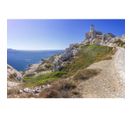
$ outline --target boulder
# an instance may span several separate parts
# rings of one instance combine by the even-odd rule
[[[23,90],[21,89],[20,88],[19,93],[23,93]]]
[[[33,90],[29,88],[25,88],[22,90],[26,93],[31,93],[32,91]]]
[[[41,87],[37,87],[33,90],[35,90],[35,93],[40,93],[41,91]]]

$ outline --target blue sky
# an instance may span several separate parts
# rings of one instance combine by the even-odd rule
[[[109,32],[114,34],[120,36],[123,34],[125,34],[125,20],[123,19],[114,19],[116,20],[108,19],[103,20],[99,19],[95,20],[84,19],[60,19],[52,20],[48,19],[42,20],[30,20],[24,19],[20,20],[16,19],[11,19],[7,21],[7,38],[8,42],[7,47],[9,48],[21,50],[53,50],[64,49],[68,47],[70,43],[71,44],[74,43],[78,43],[84,40],[85,38],[85,33],[89,31],[89,28],[92,23],[94,25],[96,30],[101,31],[105,33],[107,33]]]

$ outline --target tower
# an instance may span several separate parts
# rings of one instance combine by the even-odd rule
[[[90,32],[94,32],[95,30],[94,29],[94,25],[92,23],[90,27]]]
[[[90,28],[90,36],[93,40],[96,36],[96,34],[95,30],[94,25],[91,25]]]

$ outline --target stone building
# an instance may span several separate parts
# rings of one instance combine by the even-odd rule
[[[89,39],[87,40],[92,41],[94,39],[98,37],[102,37],[102,32],[96,31],[94,25],[91,25],[90,27],[90,31],[86,33],[86,39]]]

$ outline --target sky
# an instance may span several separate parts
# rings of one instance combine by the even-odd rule
[[[78,43],[82,42],[85,38],[85,33],[89,31],[90,26],[92,23],[95,27],[95,29],[104,33],[112,33],[116,35],[120,36],[123,34],[125,34],[125,20],[123,19],[97,19],[44,19],[46,20],[40,19],[41,20],[37,19],[10,19],[8,20],[7,21],[7,47],[12,49],[23,50],[61,50],[67,48],[70,44],[74,43]]]

